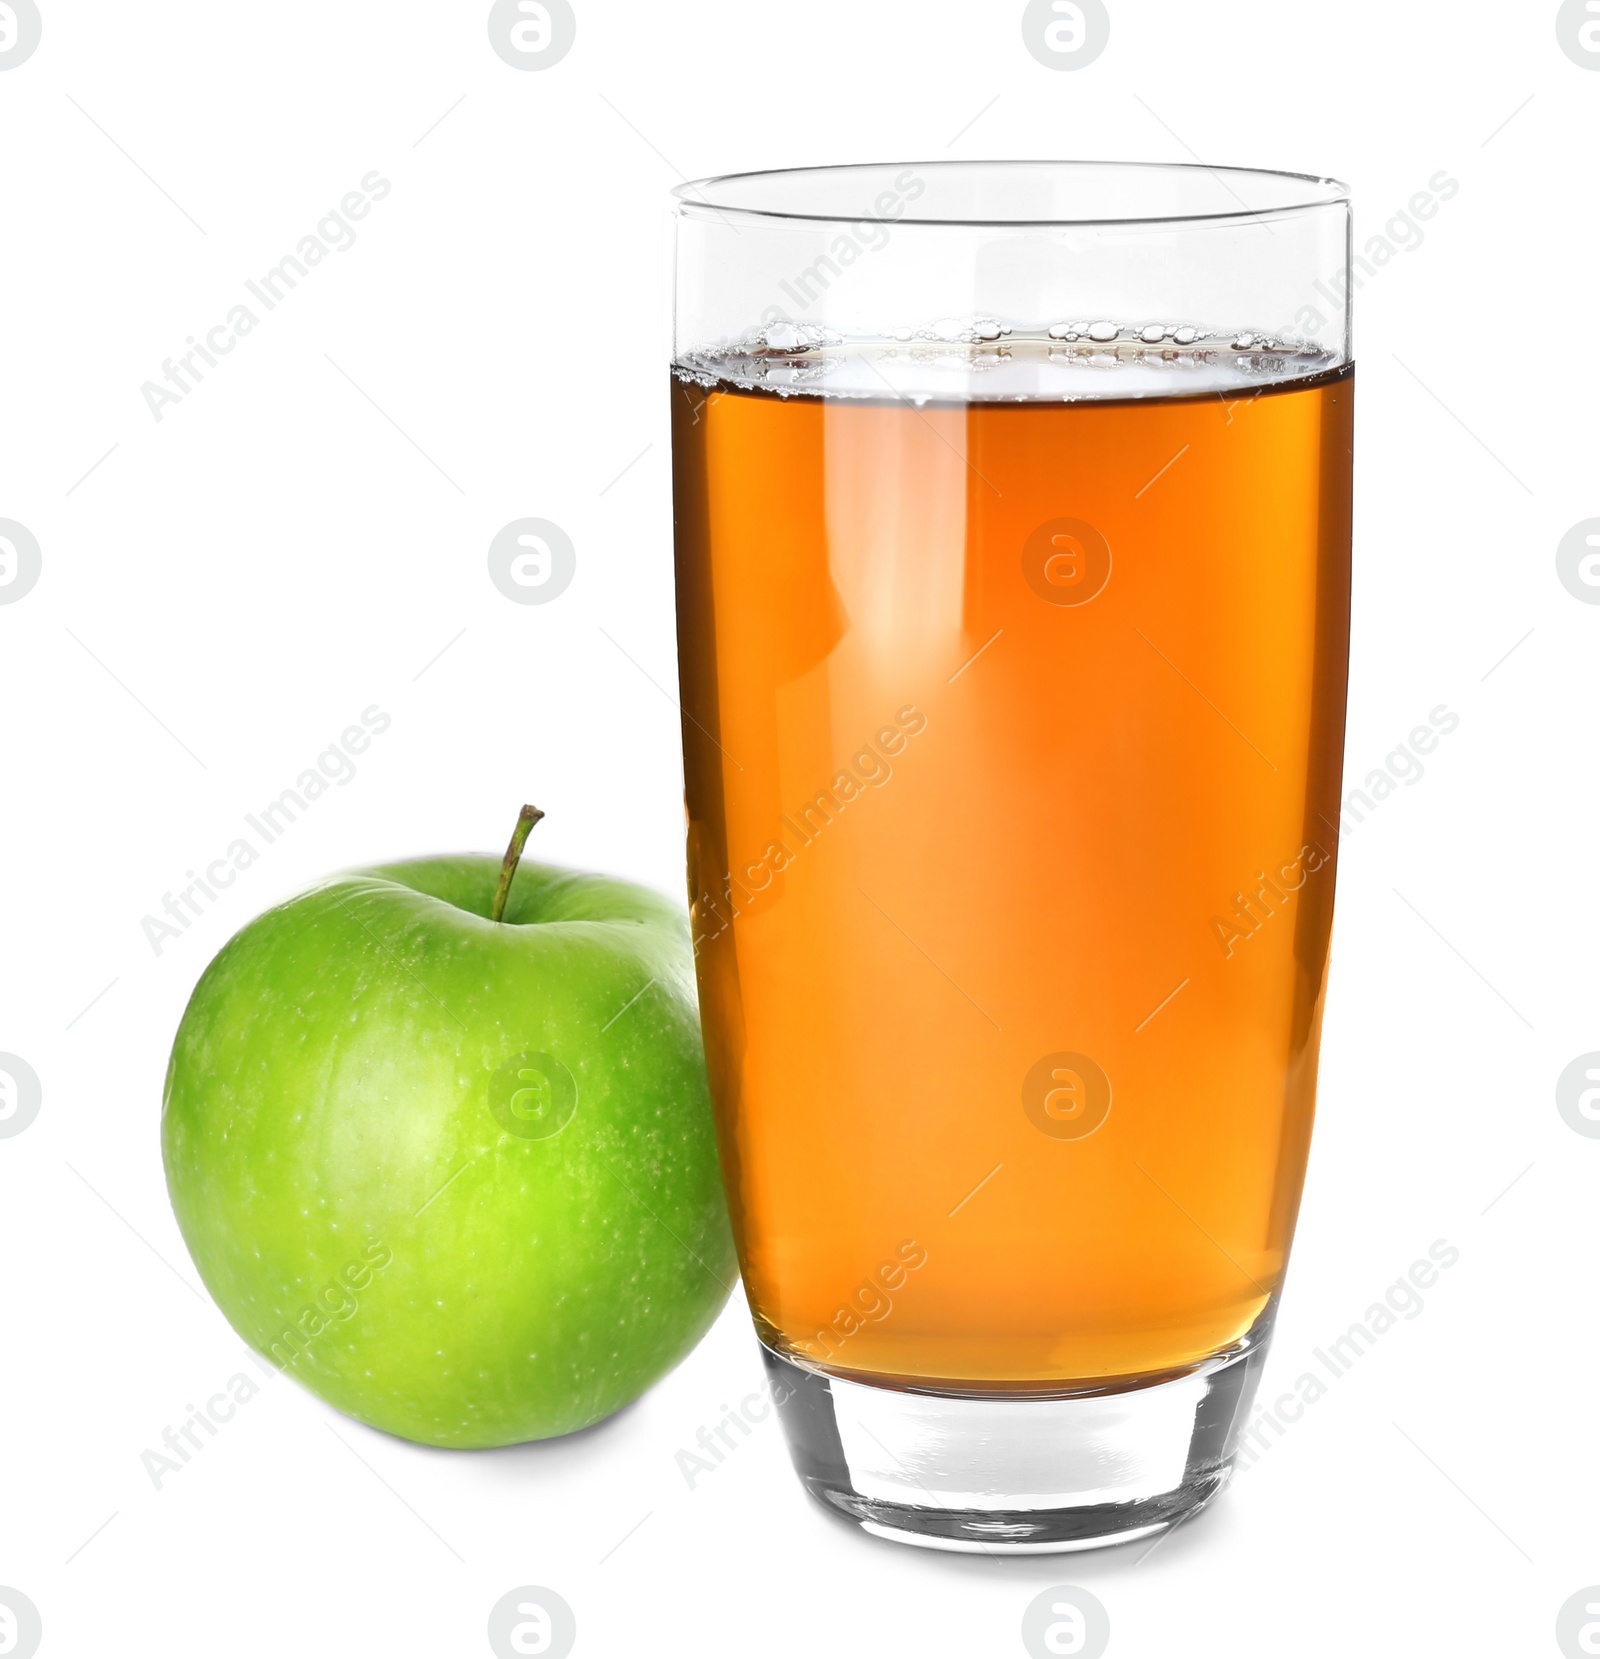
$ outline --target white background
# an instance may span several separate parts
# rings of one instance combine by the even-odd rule
[[[1046,1585],[1088,1585],[1110,1611],[1112,1655],[1554,1654],[1557,1607],[1600,1575],[1594,1390],[1598,1141],[1574,1134],[1555,1111],[1554,1080],[1575,1055],[1598,1048],[1594,746],[1599,615],[1556,581],[1556,542],[1600,507],[1593,413],[1596,116],[1600,82],[1560,52],[1552,2],[1284,6],[1280,0],[1112,0],[1111,46],[1092,67],[1053,73],[1023,49],[1020,0],[579,2],[576,49],[546,72],[518,73],[489,50],[483,3],[233,6],[45,0],[43,46],[0,82],[0,508],[41,542],[42,580],[0,615],[0,1043],[42,1076],[42,1114],[0,1149],[0,1576],[41,1608],[45,1655],[480,1655],[488,1608],[513,1585],[551,1585],[575,1609],[579,1654],[1021,1654],[1021,1610]],[[208,956],[253,913],[329,870],[390,855],[499,845],[525,796],[547,808],[538,855],[682,891],[681,767],[674,683],[666,385],[669,189],[681,176],[815,161],[1077,155],[1244,163],[1335,174],[1354,185],[1359,245],[1443,168],[1460,192],[1360,294],[1356,615],[1348,751],[1353,786],[1442,702],[1461,727],[1344,845],[1319,1119],[1303,1218],[1263,1398],[1276,1397],[1437,1238],[1459,1247],[1460,1263],[1204,1516],[1157,1547],[1002,1563],[874,1543],[805,1501],[771,1422],[691,1492],[673,1456],[760,1379],[742,1303],[676,1373],[618,1418],[569,1441],[473,1455],[425,1451],[368,1431],[278,1378],[158,1491],[140,1453],[245,1365],[240,1342],[203,1294],[166,1204],[156,1132],[166,1047]],[[394,186],[358,231],[158,425],[139,389],[374,168]],[[182,938],[154,955],[140,923],[374,702],[393,729]],[[577,579],[557,604],[514,606],[487,579],[489,538],[520,515],[553,518],[578,546]]]

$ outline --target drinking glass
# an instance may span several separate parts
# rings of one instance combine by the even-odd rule
[[[1148,1537],[1192,1514],[1225,1484],[1248,1417],[1282,1285],[1309,1145],[1333,905],[1348,652],[1352,389],[1346,189],[1334,181],[1280,172],[1127,163],[942,163],[822,168],[711,179],[678,190],[673,408],[678,628],[692,919],[710,1079],[743,1281],[795,1466],[809,1493],[873,1533],[923,1545],[994,1552],[1072,1549]]]

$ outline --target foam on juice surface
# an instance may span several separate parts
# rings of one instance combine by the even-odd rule
[[[683,352],[673,364],[679,378],[705,387],[770,392],[782,396],[904,399],[916,403],[943,401],[1069,401],[1248,393],[1320,377],[1345,367],[1348,359],[1311,342],[1250,330],[1218,330],[1191,323],[1085,317],[1038,325],[1013,324],[981,316],[950,317],[877,335],[846,336],[816,324],[779,321],[758,330],[736,344]]]

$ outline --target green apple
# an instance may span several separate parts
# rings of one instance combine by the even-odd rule
[[[640,1394],[690,1352],[724,1304],[735,1270],[707,1090],[686,918],[659,895],[617,880],[517,862],[537,810],[526,808],[505,861],[484,854],[419,859],[337,876],[248,923],[209,965],[186,1008],[169,1064],[161,1123],[167,1183],[179,1225],[208,1290],[244,1340],[330,1403],[373,1426],[430,1445],[480,1448],[563,1434],[603,1419]]]

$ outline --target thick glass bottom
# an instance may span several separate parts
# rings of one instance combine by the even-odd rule
[[[1184,1375],[1117,1391],[1040,1396],[955,1394],[837,1376],[761,1345],[796,1471],[811,1496],[876,1536],[930,1548],[1000,1554],[1059,1552],[1109,1546],[1155,1536],[1195,1514],[1225,1485],[1267,1348],[1274,1308],[1271,1304],[1241,1342]]]

